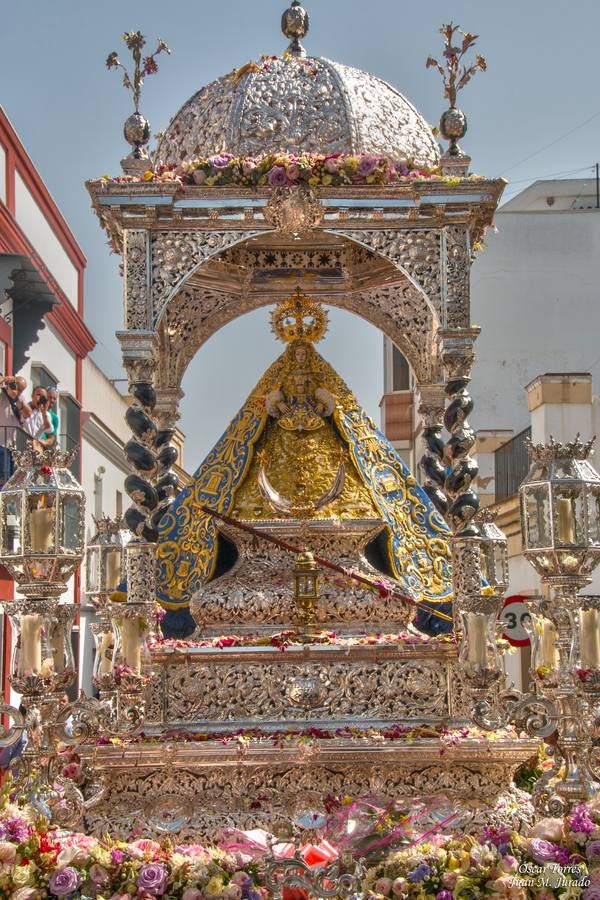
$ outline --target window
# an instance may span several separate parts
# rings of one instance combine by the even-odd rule
[[[81,409],[78,403],[68,394],[60,394],[59,398],[60,414],[59,418],[60,436],[60,446],[63,451],[69,451],[79,446],[81,437],[80,428]],[[80,453],[78,451],[70,469],[73,475],[80,481]]]
[[[392,351],[392,390],[393,392],[410,390],[410,371],[408,363],[405,357],[397,347],[393,344]]]
[[[47,388],[52,387],[56,388],[58,385],[58,381],[46,367],[40,364],[32,364],[31,369],[31,392],[37,387]]]

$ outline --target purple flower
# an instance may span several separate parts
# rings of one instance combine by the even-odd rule
[[[497,846],[500,852],[500,847],[508,844],[510,840],[510,830],[506,828],[498,829],[486,826],[483,830],[479,839],[480,844],[491,843]]]
[[[600,859],[600,840],[593,840],[587,844],[586,851],[586,855],[589,860],[596,860]]]
[[[565,847],[559,846],[555,848],[555,855],[554,859],[562,866],[568,866],[571,861],[571,852]]]
[[[582,896],[582,900],[600,900],[600,886],[595,885],[591,885],[590,887],[583,891]]]
[[[445,889],[438,891],[436,896],[436,900],[453,900],[453,892]]]
[[[361,157],[359,162],[357,171],[360,176],[366,177],[372,174],[376,170],[380,158],[372,154],[366,154]]]
[[[535,861],[540,863],[544,862],[555,861],[557,846],[548,841],[537,838],[532,838],[530,845],[530,852]]]
[[[209,158],[209,162],[213,169],[218,170],[224,170],[229,166],[230,162],[233,157],[229,154],[222,153]]]
[[[142,867],[137,882],[138,887],[145,892],[154,896],[163,896],[167,885],[167,870],[161,863],[148,863]]]
[[[588,811],[585,805],[581,804],[574,809],[569,819],[569,824],[572,831],[587,834],[591,834],[594,830],[596,826],[589,816]]]
[[[56,896],[66,896],[76,891],[79,885],[79,877],[75,869],[69,866],[62,869],[55,871],[50,879],[49,884],[50,892]]]
[[[414,883],[418,883],[423,881],[431,875],[432,870],[430,866],[425,863],[421,863],[418,867],[407,874],[408,880]]]
[[[111,850],[111,861],[113,865],[119,865],[124,861],[125,855],[123,851],[115,848]]]
[[[276,187],[282,187],[287,185],[288,181],[286,170],[283,166],[273,166],[268,173],[268,179],[271,186]]]
[[[33,832],[32,828],[23,818],[15,816],[4,820],[0,823],[0,840],[5,841],[10,841],[18,844],[27,840]]]

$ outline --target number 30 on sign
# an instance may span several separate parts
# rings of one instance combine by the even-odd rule
[[[500,614],[500,620],[503,626],[503,637],[513,646],[520,647],[529,646],[530,640],[524,626],[531,624],[531,616],[526,603],[527,597],[520,595],[514,595],[506,598],[503,608]]]

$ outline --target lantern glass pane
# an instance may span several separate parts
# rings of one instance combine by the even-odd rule
[[[493,551],[493,555],[495,575],[496,585],[504,585],[507,579],[506,566],[506,555],[504,546],[500,544],[495,544]]]
[[[86,588],[87,592],[95,592],[99,590],[99,558],[100,550],[98,547],[88,548],[86,559]]]
[[[21,494],[14,494],[4,493],[2,499],[3,528],[2,531],[3,535],[2,550],[3,555],[16,555],[21,553],[22,549],[22,537]]]
[[[50,493],[36,492],[28,496],[29,533],[30,547],[33,552],[52,553],[55,549],[55,506],[56,496]]]
[[[548,487],[545,485],[529,488],[525,496],[525,509],[527,529],[528,547],[551,547],[551,529],[549,495]]]
[[[62,524],[61,545],[66,551],[77,552],[80,546],[80,497],[64,497],[62,501]]]
[[[595,485],[588,490],[587,499],[588,538],[591,544],[600,545],[600,487]]]
[[[122,558],[121,550],[117,548],[112,548],[104,551],[105,571],[105,591],[114,591],[118,586],[121,580]]]

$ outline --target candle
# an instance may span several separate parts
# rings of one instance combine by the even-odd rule
[[[594,609],[589,609],[580,611],[580,645],[581,663],[584,668],[596,668],[600,667],[600,614],[598,610]]]
[[[57,673],[61,673],[64,671],[65,645],[65,634],[60,622],[51,637],[51,646],[54,665],[54,668]]]
[[[482,613],[468,613],[467,618],[468,646],[468,662],[478,666],[486,666],[487,660],[488,616]]]
[[[27,672],[39,673],[41,669],[41,654],[42,650],[41,643],[41,619],[39,615],[33,614],[22,616],[21,625],[20,655],[19,662],[19,674],[24,674]]]
[[[559,664],[559,652],[556,644],[557,632],[552,622],[547,619],[542,619],[542,625],[540,659],[540,666],[550,669],[556,668]]]
[[[140,630],[137,618],[127,618],[122,621],[121,630],[121,650],[125,665],[129,666],[135,673],[140,673],[141,669],[141,653]]]
[[[97,670],[99,676],[110,674],[113,668],[113,633],[110,631],[102,634],[99,646],[97,651],[99,659]]]
[[[113,550],[107,553],[106,562],[106,584],[105,586],[107,591],[112,591],[116,589],[121,579],[121,554],[120,550]]]
[[[53,543],[53,528],[54,520],[52,508],[42,508],[30,511],[30,531],[31,547],[32,551],[46,552],[50,549]]]
[[[558,501],[558,537],[560,542],[571,544],[575,542],[574,539],[573,520],[571,499],[567,498],[560,498]]]

